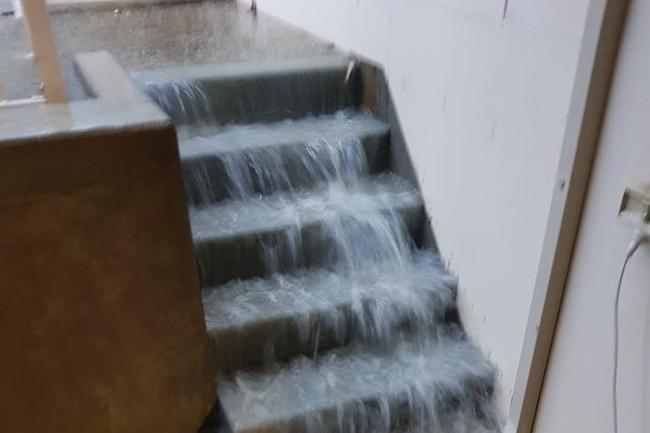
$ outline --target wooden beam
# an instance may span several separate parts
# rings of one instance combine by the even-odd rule
[[[64,103],[68,100],[57,50],[54,41],[46,5],[45,0],[21,0],[24,18],[30,38],[34,57],[34,61],[39,72],[43,88],[43,92],[46,102],[51,103]]]

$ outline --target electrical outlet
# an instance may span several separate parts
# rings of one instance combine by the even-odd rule
[[[626,225],[632,228],[643,231],[650,235],[650,183],[635,188],[627,187],[624,193],[619,211],[619,219]]]

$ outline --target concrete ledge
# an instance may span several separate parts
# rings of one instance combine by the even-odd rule
[[[112,101],[86,100],[73,102],[69,104],[51,104],[37,103],[5,107],[0,108],[0,124],[4,125],[0,131],[0,147],[36,139],[69,137],[81,134],[100,134],[115,131],[133,131],[156,127],[165,127],[171,124],[169,118],[150,102],[142,103],[128,104]]]
[[[93,97],[109,101],[126,101],[140,103],[149,102],[149,99],[141,93],[131,80],[127,74],[107,51],[80,53],[75,56],[75,66],[85,88],[88,93]]]
[[[0,107],[0,143],[0,147],[36,139],[48,139],[70,137],[80,134],[99,134],[117,131],[133,131],[156,127],[166,127],[172,124],[170,118],[137,89],[128,76],[106,51],[93,53],[85,53],[77,55],[77,66],[89,93],[97,99],[74,101],[68,104],[53,104],[35,103]]]

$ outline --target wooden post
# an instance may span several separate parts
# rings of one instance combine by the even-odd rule
[[[4,101],[6,98],[6,96],[1,82],[0,85],[0,101]]]
[[[68,100],[65,88],[62,71],[59,62],[58,53],[55,46],[46,6],[45,0],[21,0],[23,13],[31,43],[34,56],[34,61],[39,72],[43,88],[43,92],[46,102],[51,103],[64,103]]]

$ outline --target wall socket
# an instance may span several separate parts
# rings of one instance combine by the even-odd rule
[[[645,231],[646,234],[650,235],[650,183],[635,188],[627,187],[624,193],[619,211],[619,218],[623,224],[637,230]]]

